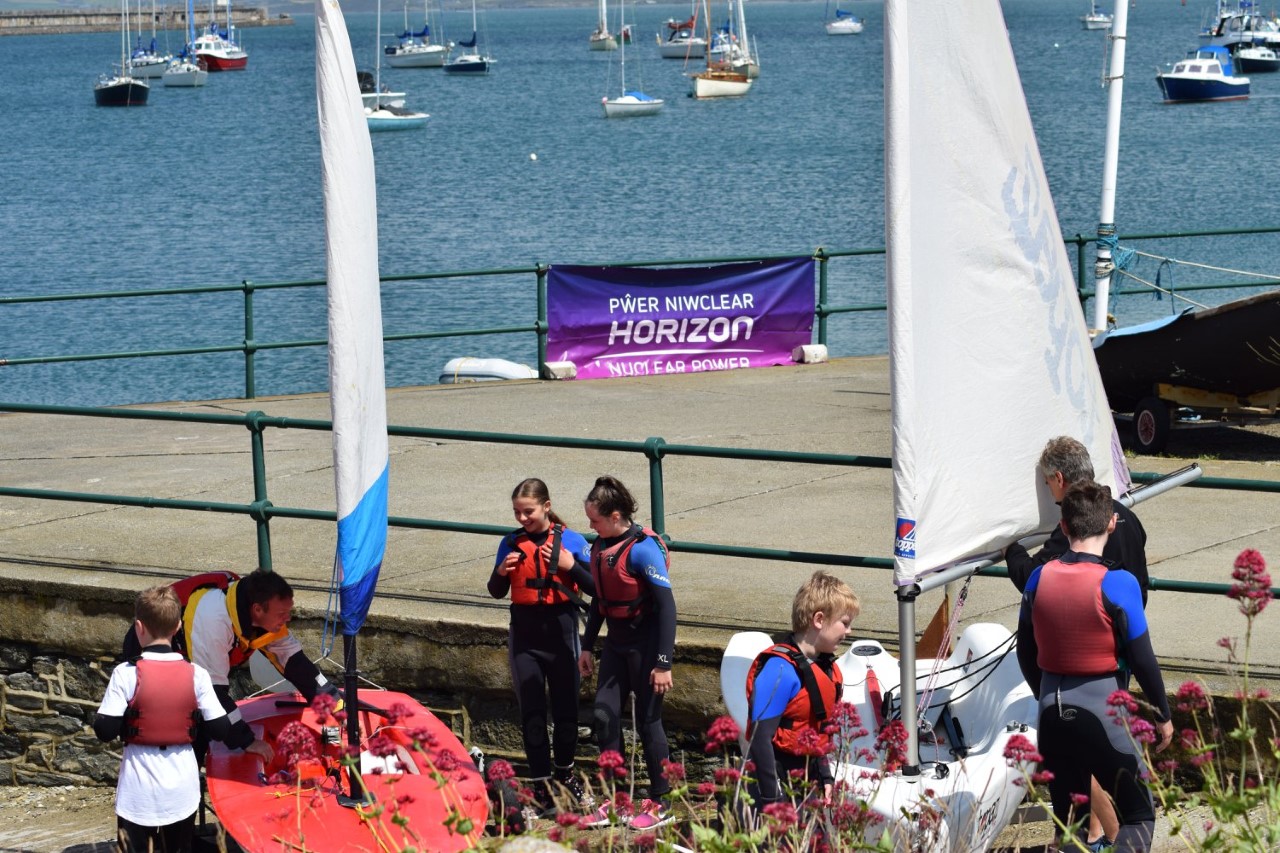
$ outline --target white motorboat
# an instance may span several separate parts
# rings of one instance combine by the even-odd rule
[[[1156,78],[1166,103],[1176,103],[1201,101],[1239,100],[1249,97],[1251,82],[1249,78],[1235,75],[1231,56],[1225,47],[1211,45],[1198,48],[1187,58],[1177,62],[1171,70],[1157,73]]]

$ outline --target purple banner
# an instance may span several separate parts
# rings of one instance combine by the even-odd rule
[[[811,343],[814,309],[814,262],[810,257],[783,260],[739,263],[710,267],[665,269],[574,266],[552,266],[548,274],[548,361],[574,362],[578,379],[682,373],[789,364],[794,347]]]

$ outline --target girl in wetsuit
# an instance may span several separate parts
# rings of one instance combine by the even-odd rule
[[[566,788],[573,797],[581,799],[583,788],[573,769],[577,742],[579,678],[577,664],[579,651],[576,606],[581,602],[580,591],[595,592],[589,567],[590,551],[584,536],[567,528],[552,510],[548,488],[542,480],[533,477],[522,481],[512,493],[512,510],[521,527],[502,538],[487,589],[494,598],[510,596],[509,665],[521,715],[522,735],[535,795],[544,810],[553,807],[551,780]],[[547,736],[548,688],[553,732],[550,743]]]
[[[584,501],[589,524],[599,537],[592,545],[590,562],[597,589],[585,629],[579,661],[581,674],[588,677],[593,671],[592,649],[603,624],[609,628],[602,646],[594,714],[598,745],[602,751],[622,751],[621,713],[628,693],[635,694],[635,721],[646,760],[653,806],[636,814],[629,823],[633,829],[648,830],[670,821],[662,799],[671,788],[664,776],[662,762],[670,757],[661,715],[664,694],[671,689],[676,620],[675,603],[669,578],[666,548],[657,534],[633,522],[638,504],[624,485],[613,476],[599,477]],[[609,822],[607,803],[596,817],[597,822]]]
[[[1151,794],[1142,780],[1146,768],[1126,726],[1116,724],[1110,711],[1125,715],[1125,709],[1108,707],[1108,698],[1127,684],[1125,669],[1132,671],[1154,711],[1158,753],[1171,743],[1173,729],[1162,677],[1151,645],[1139,584],[1133,575],[1105,563],[1100,556],[1108,536],[1115,530],[1116,519],[1109,488],[1088,481],[1073,486],[1062,498],[1062,524],[1071,548],[1059,557],[1034,570],[1026,584],[1019,617],[1017,654],[1023,675],[1039,700],[1039,748],[1045,768],[1054,774],[1049,786],[1055,819],[1068,826],[1090,812],[1087,803],[1076,810],[1071,798],[1077,795],[1089,796],[1092,775],[1115,801],[1121,825],[1114,844],[1117,851],[1148,851],[1155,825]]]

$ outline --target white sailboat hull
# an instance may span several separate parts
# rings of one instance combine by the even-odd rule
[[[166,56],[142,56],[131,58],[128,62],[128,75],[135,78],[148,79],[157,79],[163,76],[172,57]]]
[[[1022,769],[1009,766],[1003,755],[1010,738],[1019,734],[1036,743],[1037,702],[1020,674],[1012,635],[1002,625],[972,624],[963,633],[953,654],[938,666],[940,675],[921,717],[932,724],[941,742],[920,744],[921,774],[911,778],[894,772],[875,780],[865,778],[883,769],[852,757],[867,749],[874,755],[878,720],[868,686],[873,671],[883,695],[899,696],[899,661],[874,640],[857,640],[838,662],[844,677],[843,701],[854,705],[868,734],[842,742],[834,758],[835,778],[847,784],[884,819],[873,831],[877,836],[887,826],[898,850],[924,849],[957,853],[985,851],[1014,814],[1025,793]],[[747,724],[746,673],[757,655],[774,642],[766,633],[735,633],[724,654],[721,670],[722,691],[730,713],[744,732]],[[944,814],[932,838],[921,839],[919,827],[908,825],[902,814],[917,812],[925,805]],[[967,754],[960,760],[950,752],[955,747],[939,719],[943,706],[960,725]],[[916,691],[925,690],[935,661],[918,661]]]
[[[387,106],[398,107],[404,107],[406,95],[404,92],[374,92],[370,93],[362,93],[361,98],[366,109],[374,109]]]
[[[175,61],[165,71],[162,78],[164,87],[182,87],[191,88],[204,86],[207,82],[208,72],[203,66],[194,62],[181,62]]]
[[[610,51],[618,49],[618,41],[615,36],[607,32],[594,32],[589,38],[589,49],[593,51]]]
[[[602,103],[605,115],[609,118],[619,118],[655,115],[663,109],[665,102],[661,99],[642,100],[631,95],[624,95],[615,99],[603,98]]]
[[[828,35],[843,35],[858,34],[862,32],[864,27],[863,22],[859,19],[850,17],[830,21],[825,24],[825,29]]]
[[[1089,30],[1110,29],[1114,20],[1110,14],[1096,13],[1098,14],[1089,14],[1081,17],[1080,20],[1084,29]]]
[[[706,40],[699,37],[685,41],[670,41],[662,43],[659,47],[660,55],[664,58],[680,59],[693,58],[705,58],[706,52]]]
[[[450,51],[444,45],[432,44],[407,47],[399,47],[395,53],[387,53],[384,57],[387,64],[392,67],[402,68],[419,67],[443,67]]]
[[[423,127],[429,118],[429,114],[400,110],[378,109],[366,110],[366,118],[368,129],[373,132],[413,129]]]
[[[752,80],[745,73],[709,71],[691,75],[691,93],[694,98],[700,99],[726,97],[738,97],[746,95],[751,88]]]

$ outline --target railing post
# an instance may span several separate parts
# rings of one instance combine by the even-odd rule
[[[547,276],[548,266],[538,263],[536,266],[537,284],[537,361],[539,375],[548,378],[545,373],[547,361],[547,339],[549,328],[547,314]]]
[[[254,287],[251,281],[243,279],[242,284],[244,296],[244,345],[245,367],[245,399],[252,399],[256,398],[255,360],[256,344],[254,334],[254,326],[253,299]]]
[[[827,312],[828,286],[828,265],[829,257],[822,247],[818,247],[814,255],[818,263],[819,272],[818,277],[818,302],[815,308],[818,324],[818,336],[817,343],[826,346],[827,342]]]
[[[245,413],[245,424],[251,434],[251,444],[254,490],[253,509],[250,514],[256,521],[258,558],[259,567],[268,571],[272,571],[272,561],[269,526],[269,509],[271,504],[267,497],[267,483],[262,421],[267,417],[263,411],[256,410]]]
[[[663,492],[662,449],[665,444],[664,438],[659,437],[651,437],[645,440],[645,454],[649,461],[650,494],[652,518],[652,529],[660,535],[665,535],[665,505]]]

